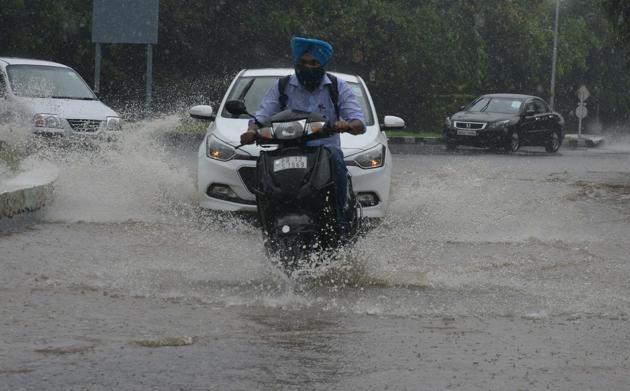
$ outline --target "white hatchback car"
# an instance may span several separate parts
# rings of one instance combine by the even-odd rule
[[[261,147],[254,145],[246,145],[236,149],[240,144],[240,136],[248,126],[248,118],[235,118],[224,109],[226,101],[237,99],[243,99],[249,113],[256,112],[265,93],[278,78],[294,73],[293,69],[250,69],[241,71],[234,79],[223,99],[216,114],[211,106],[195,106],[190,109],[190,115],[194,118],[212,120],[198,152],[198,167],[197,178],[198,192],[201,206],[209,209],[231,211],[256,212],[256,203],[253,189],[255,185],[256,163]],[[383,217],[387,209],[390,189],[392,160],[387,144],[387,137],[381,130],[372,99],[364,82],[359,76],[332,72],[336,77],[344,80],[348,83],[363,109],[366,123],[366,133],[359,135],[341,134],[341,144],[347,166],[352,177],[354,191],[363,207],[363,216],[375,218]],[[384,128],[401,128],[406,125],[400,117],[384,116]],[[240,95],[247,88],[245,96]]]
[[[111,132],[118,132],[121,128],[121,118],[116,112],[101,102],[78,73],[69,67],[53,62],[28,59],[0,57],[0,119],[23,119],[31,128],[34,133],[49,135],[94,137],[107,135]]]

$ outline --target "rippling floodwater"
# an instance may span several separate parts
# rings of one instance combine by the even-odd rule
[[[616,155],[605,161],[548,155],[536,151],[513,156],[500,154],[396,156],[390,213],[330,267],[312,271],[310,278],[288,279],[270,265],[263,252],[260,235],[253,218],[201,210],[196,203],[194,146],[179,148],[166,145],[164,135],[179,124],[176,116],[130,126],[121,142],[89,148],[42,149],[41,154],[57,162],[61,172],[54,203],[46,210],[44,219],[65,246],[59,247],[59,269],[70,268],[71,274],[62,273],[61,284],[97,284],[102,288],[121,290],[126,294],[192,298],[206,302],[247,305],[315,305],[337,310],[381,314],[411,315],[424,314],[476,315],[481,314],[516,315],[597,312],[627,312],[628,290],[617,277],[626,265],[608,261],[603,268],[596,264],[622,253],[609,243],[627,238],[624,228],[628,220],[615,220],[624,210],[623,194],[602,204],[581,196],[575,182],[592,178],[615,181],[623,178],[619,171],[628,161],[627,155]],[[67,264],[63,251],[77,251],[75,263]],[[87,258],[99,259],[85,267],[80,263]]]
[[[173,145],[165,135],[179,123],[175,116],[129,126],[122,141],[93,148],[41,147],[39,155],[56,163],[60,170],[55,199],[42,214],[39,222],[0,237],[3,258],[9,260],[0,282],[7,291],[63,292],[106,307],[125,302],[124,324],[142,329],[152,322],[165,327],[175,321],[198,326],[205,313],[215,313],[214,327],[233,337],[232,328],[255,346],[264,345],[256,365],[265,360],[265,349],[282,364],[269,375],[239,366],[243,359],[233,348],[241,342],[222,347],[231,353],[220,363],[231,363],[242,370],[240,379],[259,379],[267,388],[280,384],[290,387],[292,375],[301,379],[294,386],[327,389],[323,385],[363,389],[375,384],[413,388],[415,376],[383,372],[384,384],[369,376],[349,383],[330,376],[338,366],[325,366],[324,361],[344,359],[361,368],[347,350],[337,351],[329,341],[370,346],[372,361],[387,363],[383,353],[407,352],[406,361],[420,360],[431,339],[419,342],[411,330],[433,330],[435,318],[443,332],[482,333],[477,343],[487,343],[494,355],[502,349],[493,342],[495,334],[527,345],[527,336],[534,329],[521,322],[550,322],[553,336],[562,335],[559,324],[571,323],[578,335],[588,335],[594,347],[600,342],[576,323],[588,319],[609,333],[605,341],[618,340],[612,367],[624,373],[623,346],[628,346],[628,333],[596,322],[614,321],[627,326],[630,307],[628,226],[630,222],[630,150],[619,144],[596,151],[562,149],[556,156],[533,149],[510,155],[471,150],[450,154],[422,155],[395,155],[392,199],[388,215],[341,255],[339,261],[296,278],[288,278],[266,259],[258,226],[251,217],[200,210],[195,193],[196,145]],[[403,342],[417,341],[422,350],[379,345],[380,336],[388,340],[399,334]],[[129,308],[142,299],[138,310],[157,315],[162,305],[171,315],[150,320]],[[302,372],[296,374],[287,355],[291,352],[303,354]],[[104,325],[120,321],[115,313],[96,311]],[[449,377],[432,372],[435,387],[444,388]],[[198,330],[202,347],[213,332]],[[442,357],[465,357],[472,349],[450,355],[442,350]],[[357,332],[378,334],[368,340],[353,336]],[[231,389],[228,376],[217,383]],[[496,385],[486,377],[476,385]],[[313,351],[321,341],[328,350]],[[628,378],[615,372],[620,385]],[[64,338],[78,338],[76,329]],[[500,367],[504,375],[511,373],[507,366]],[[515,384],[504,377],[500,385]],[[114,338],[114,331],[101,331]],[[512,330],[516,318],[519,330]],[[490,376],[490,369],[478,373]]]

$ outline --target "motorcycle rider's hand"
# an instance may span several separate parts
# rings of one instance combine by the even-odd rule
[[[334,129],[337,133],[341,133],[346,132],[350,129],[351,126],[350,125],[347,121],[339,120],[341,121],[336,121],[334,125]]]
[[[248,129],[245,133],[241,134],[240,138],[241,144],[245,145],[253,143],[257,138],[258,136],[256,131],[254,130]]]

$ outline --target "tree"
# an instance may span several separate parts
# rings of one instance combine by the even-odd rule
[[[602,0],[601,2],[603,7],[606,12],[612,27],[618,45],[625,47],[628,51],[629,56],[630,54],[630,0]]]
[[[159,44],[154,47],[155,101],[158,110],[170,111],[179,104],[219,101],[233,76],[242,68],[291,66],[289,39],[294,35],[320,37],[332,42],[336,53],[328,69],[359,74],[367,81],[379,113],[402,115],[410,129],[439,130],[444,117],[479,94],[493,92],[519,92],[549,97],[554,0],[330,0],[318,2],[303,0],[160,0]],[[630,76],[619,57],[619,44],[630,50],[630,0],[572,0],[562,2],[556,95],[557,108],[570,120],[575,103],[575,89],[582,84],[588,85],[597,101],[602,121],[611,123],[628,119]],[[91,83],[94,63],[91,29],[92,2],[84,0],[3,0],[0,9],[0,54],[48,59],[72,66]],[[117,108],[143,99],[144,89],[145,49],[140,45],[103,45],[102,97]]]

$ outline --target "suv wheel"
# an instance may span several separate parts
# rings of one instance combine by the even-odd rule
[[[456,149],[457,145],[457,144],[454,140],[450,139],[447,139],[446,142],[446,149],[452,151]]]
[[[557,152],[560,146],[560,134],[558,130],[553,130],[555,131],[552,131],[546,145],[545,146],[545,150],[550,153],[554,153]]]
[[[520,140],[518,132],[514,129],[510,134],[510,135],[504,148],[508,152],[517,152],[520,147]]]

